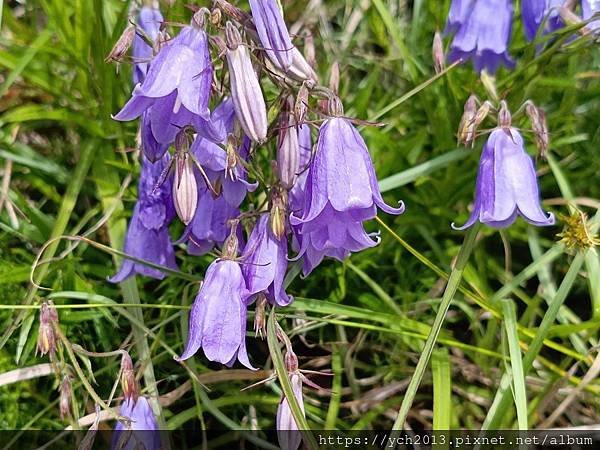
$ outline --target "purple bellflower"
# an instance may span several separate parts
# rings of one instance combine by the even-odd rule
[[[565,0],[521,0],[521,13],[524,30],[527,40],[532,41],[535,37],[539,28],[546,19],[544,33],[555,31],[565,25],[560,17],[558,9]]]
[[[263,214],[256,224],[248,240],[242,258],[244,263],[243,272],[250,295],[264,293],[266,297],[271,303],[282,307],[290,304],[294,298],[287,295],[283,284],[287,268],[287,239],[285,235],[280,238],[275,236],[269,225],[269,218],[268,214]]]
[[[450,48],[449,61],[454,62],[460,59],[464,60],[472,59],[475,70],[480,73],[484,68],[493,75],[501,63],[510,68],[514,67],[514,62],[508,52],[508,44],[511,34],[513,9],[511,0],[477,0],[474,4],[472,10],[454,37]]]
[[[600,0],[582,0],[582,16],[583,20],[589,20],[592,16],[600,11]],[[600,19],[590,22],[587,26],[587,28],[595,32],[600,32]]]
[[[466,21],[470,12],[472,11],[475,0],[452,0],[447,20],[445,31],[446,34],[450,34],[454,33],[460,29],[460,28]]]
[[[145,397],[139,397],[136,401],[130,397],[121,404],[119,414],[129,419],[127,423],[117,422],[112,440],[111,449],[128,450],[159,450],[161,446],[160,436],[158,430],[158,425],[151,407],[148,401]]]
[[[236,255],[227,255],[222,259],[217,259],[208,267],[203,283],[195,300],[190,314],[188,339],[183,354],[177,360],[182,361],[190,358],[202,347],[208,360],[219,362],[231,367],[236,359],[249,369],[254,369],[249,361],[245,345],[247,304],[250,295],[247,289],[240,264],[232,259]],[[233,231],[230,238],[235,236]],[[224,244],[229,247],[228,243]]]
[[[175,211],[171,194],[171,180],[167,180],[160,187],[154,188],[164,170],[169,166],[170,157],[167,153],[162,159],[153,164],[143,157],[141,174],[138,187],[138,200],[134,208],[125,239],[124,252],[129,255],[162,266],[177,270],[173,247],[169,235],[168,226],[175,216]],[[160,270],[126,259],[116,275],[108,280],[114,283],[118,283],[135,274],[139,274],[162,280],[165,275]]]
[[[292,53],[293,45],[281,11],[276,0],[249,0],[251,10],[254,23],[261,43],[267,55],[274,64],[285,71],[292,65]]]
[[[473,210],[469,219],[462,227],[456,227],[452,223],[453,229],[463,230],[471,226],[477,221],[495,228],[505,228],[512,224],[519,214],[528,222],[538,226],[548,226],[556,223],[553,213],[546,213],[541,209],[539,189],[533,159],[525,152],[523,140],[518,130],[511,128],[498,128],[491,133],[482,153],[476,184],[475,199]]]
[[[147,72],[149,63],[153,56],[153,48],[136,32],[132,47],[132,52],[134,64],[133,73],[133,83],[136,85],[143,82]],[[149,40],[153,42],[157,39],[161,25],[164,19],[159,10],[153,7],[143,6],[140,10],[137,20],[138,25]]]
[[[150,64],[146,77],[141,84],[135,86],[132,97],[119,113],[113,117],[117,120],[124,121],[132,120],[147,112],[145,119],[149,124],[149,130],[158,144],[171,144],[180,129],[187,125],[194,124],[200,133],[211,119],[209,108],[213,70],[208,45],[208,38],[202,26],[194,18],[191,25],[183,28],[175,38],[165,43]]]
[[[372,219],[376,216],[377,207],[390,214],[401,214],[404,210],[403,203],[397,209],[386,205],[382,199],[372,161],[363,139],[349,120],[341,117],[332,117],[324,122],[320,129],[316,152],[307,176],[304,204],[301,214],[293,212],[290,218],[291,225],[298,228],[300,250],[295,259],[305,256],[303,270],[305,277],[326,255],[343,261],[351,252],[355,252],[377,245],[364,230],[362,222]]]

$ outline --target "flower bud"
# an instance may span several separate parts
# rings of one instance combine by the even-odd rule
[[[121,62],[123,58],[131,46],[135,37],[136,30],[134,25],[128,25],[123,32],[105,59],[105,62]]]
[[[256,336],[260,336],[263,339],[266,334],[266,310],[267,300],[264,293],[259,293],[256,302],[254,324],[254,328]]]
[[[194,163],[193,158],[189,152],[189,143],[186,129],[177,134],[175,145],[176,149],[175,157],[175,177],[173,185],[173,198],[175,207],[177,214],[186,226],[193,218],[196,211],[198,199],[198,190],[194,170]]]
[[[284,361],[286,369],[290,375],[291,374],[298,372],[298,365],[299,367],[297,355],[290,349],[284,356]]]
[[[292,61],[290,66],[287,70],[287,74],[296,79],[300,81],[306,81],[313,85],[318,82],[319,79],[318,76],[299,50],[295,46],[291,51]]]
[[[238,30],[231,22],[227,22],[226,27],[227,59],[228,63],[232,98],[236,115],[246,135],[255,142],[260,143],[266,141],[268,126],[267,111],[261,88],[247,49]]]
[[[125,351],[122,356],[121,363],[121,385],[124,396],[126,400],[133,399],[134,404],[136,402],[139,396],[139,387],[136,379],[134,370],[132,360],[128,352]]]
[[[293,115],[292,110],[294,101],[292,97],[288,97],[281,117],[279,135],[277,157],[277,166],[279,179],[284,187],[289,190],[295,182],[299,171],[300,157],[300,151],[298,139],[298,132],[296,126],[297,124]]]
[[[64,420],[66,417],[71,415],[71,407],[72,387],[69,375],[65,375],[59,387],[59,410],[61,419]]]
[[[328,99],[327,104],[327,111],[330,116],[335,117],[339,117],[343,116],[344,112],[343,104],[337,95],[333,95]]]
[[[40,312],[40,324],[38,334],[36,355],[38,351],[43,356],[48,353],[50,353],[51,357],[54,356],[57,345],[55,326],[58,326],[58,315],[51,300],[42,304]]]
[[[433,43],[432,48],[432,56],[434,65],[434,69],[437,74],[441,73],[445,68],[445,58],[442,39],[440,31],[436,31],[434,35]]]

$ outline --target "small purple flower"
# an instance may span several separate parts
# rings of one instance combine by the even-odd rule
[[[401,214],[404,210],[403,203],[397,209],[386,205],[382,199],[372,161],[363,139],[350,121],[341,117],[334,117],[325,121],[320,130],[316,153],[310,167],[306,183],[304,204],[302,212],[293,212],[290,219],[291,225],[298,228],[300,251],[296,258],[305,255],[304,275],[306,276],[326,255],[342,260],[352,253],[377,245],[363,229],[362,222],[372,219],[376,216],[377,207],[390,214]]]
[[[138,200],[134,208],[125,239],[124,252],[130,256],[173,269],[177,269],[173,247],[169,235],[168,226],[175,216],[175,211],[171,194],[171,181],[167,180],[156,190],[155,186],[163,172],[169,167],[170,156],[166,154],[154,164],[143,158],[142,167],[138,188]],[[114,283],[118,283],[135,274],[139,274],[162,280],[165,275],[160,270],[126,259],[117,274],[108,280]]]
[[[600,0],[582,0],[582,16],[583,20],[589,20],[592,16],[600,11]],[[600,30],[600,18],[599,20],[595,20],[589,23],[586,27],[596,32],[596,31]]]
[[[243,272],[250,295],[264,293],[270,302],[279,306],[287,306],[292,302],[293,298],[287,295],[283,284],[287,268],[287,240],[284,235],[280,240],[274,235],[269,224],[269,215],[263,214],[259,219],[250,236],[243,255]]]
[[[202,27],[193,20],[193,24],[182,29],[177,37],[164,44],[151,63],[144,81],[135,87],[131,99],[114,118],[121,121],[130,121],[140,116],[145,112],[149,112],[145,120],[149,121],[151,132],[156,142],[162,144],[171,144],[179,130],[186,125],[196,124],[200,129],[205,122],[210,120],[209,104],[213,70],[208,45],[208,38]]]
[[[535,37],[544,19],[546,22],[544,33],[552,32],[565,25],[559,15],[558,9],[565,0],[521,0],[521,13],[524,30],[527,40],[532,41]]]
[[[204,281],[194,302],[189,319],[189,333],[184,352],[177,360],[182,361],[190,358],[202,347],[208,360],[219,362],[228,366],[232,366],[236,359],[249,369],[254,369],[249,361],[245,345],[247,303],[250,296],[239,263],[230,259],[217,259],[207,269]]]
[[[450,34],[454,33],[460,29],[460,28],[466,21],[470,12],[472,11],[475,0],[452,0],[447,20],[445,31],[446,34]]]
[[[501,63],[510,68],[514,67],[514,62],[508,52],[508,44],[511,34],[513,9],[511,0],[477,0],[466,20],[459,29],[452,42],[449,55],[449,61],[454,62],[460,59],[464,60],[472,59],[476,71],[480,72],[484,69],[491,73],[495,73]]]
[[[276,0],[249,0],[251,10],[254,23],[261,43],[266,53],[273,63],[285,71],[291,66],[293,57],[292,53],[293,45],[281,11]]]
[[[119,414],[130,419],[127,423],[117,422],[112,440],[111,449],[128,450],[157,450],[161,448],[161,444],[157,421],[148,400],[144,397],[139,397],[136,402],[131,398],[126,400],[121,404]],[[131,431],[131,433],[125,433],[125,431]]]
[[[282,450],[297,450],[301,442],[301,435],[298,430],[298,426],[292,414],[290,406],[285,396],[282,397],[277,410],[276,423],[279,444]],[[302,375],[298,372],[289,374],[290,382],[295,397],[303,413],[305,412],[302,391]]]
[[[132,51],[134,64],[133,73],[133,81],[134,85],[143,82],[147,72],[149,63],[153,56],[153,49],[137,32],[133,42]],[[137,24],[145,34],[147,38],[153,42],[157,39],[161,25],[164,19],[160,11],[154,7],[142,6],[138,15]]]
[[[523,140],[518,130],[511,128],[498,128],[491,133],[482,153],[477,179],[473,212],[467,222],[462,227],[456,227],[452,224],[454,229],[463,230],[471,226],[477,221],[495,228],[505,228],[512,224],[519,214],[528,222],[538,226],[548,226],[556,223],[553,213],[546,213],[541,209],[539,190],[536,173],[532,158],[525,152]]]

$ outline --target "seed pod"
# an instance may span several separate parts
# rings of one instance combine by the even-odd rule
[[[105,62],[121,62],[124,57],[131,46],[135,37],[136,30],[134,25],[128,25],[123,32],[105,59]]]
[[[266,140],[268,125],[266,106],[260,85],[252,64],[247,48],[243,45],[241,36],[237,28],[230,22],[226,23],[227,58],[229,70],[232,98],[237,117],[246,135],[252,140],[258,143],[262,143]]]
[[[432,54],[434,69],[437,74],[441,73],[445,68],[445,57],[443,47],[443,43],[440,31],[436,31],[434,35],[433,43],[432,48]]]
[[[132,360],[128,352],[124,352],[122,356],[121,363],[121,385],[124,396],[126,400],[132,399],[135,404],[139,396],[139,387],[136,379],[135,378],[135,373],[133,369],[133,365]]]

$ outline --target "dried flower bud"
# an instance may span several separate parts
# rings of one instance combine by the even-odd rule
[[[121,363],[121,385],[124,396],[126,400],[133,399],[134,404],[136,402],[139,396],[139,387],[136,379],[132,360],[128,352],[125,351],[122,356]]]
[[[222,9],[216,8],[211,11],[210,18],[210,20],[211,24],[216,26],[220,24],[222,19],[222,15],[221,10]]]
[[[512,122],[511,114],[506,103],[503,99],[500,103],[500,107],[498,113],[498,126],[503,129],[506,130],[510,129]]]
[[[432,56],[434,65],[434,69],[437,74],[441,73],[445,68],[445,58],[442,39],[440,31],[436,31],[434,35],[433,43],[432,48]]]
[[[239,162],[239,157],[237,153],[237,149],[239,145],[236,138],[233,134],[229,134],[227,138],[226,151],[226,162],[225,175],[232,180],[235,181],[236,178],[235,173],[235,169]]]
[[[38,334],[36,355],[38,351],[43,356],[49,353],[52,357],[55,354],[57,343],[55,332],[55,327],[58,326],[58,315],[53,305],[52,301],[42,303],[40,312],[40,324]]]
[[[194,170],[194,163],[193,158],[189,152],[189,143],[187,140],[186,130],[182,130],[176,137],[175,170],[175,174],[173,186],[173,198],[175,207],[177,214],[185,225],[189,224],[193,217],[196,211],[198,199],[198,190]]]
[[[526,112],[531,122],[536,142],[536,145],[541,156],[544,158],[549,147],[549,136],[545,112],[534,105],[533,102],[527,101],[525,108]]]
[[[226,27],[227,59],[228,63],[232,98],[237,117],[246,135],[255,142],[261,143],[266,140],[268,125],[266,106],[260,85],[252,64],[247,48],[243,45],[241,35],[237,29],[231,22],[227,22]]]
[[[123,58],[128,51],[132,44],[136,34],[136,30],[134,25],[128,25],[123,32],[105,59],[105,62],[121,62]]]
[[[244,24],[250,23],[252,19],[250,15],[244,11],[225,0],[215,0],[215,4],[228,16],[233,18],[237,22]]]
[[[286,369],[290,375],[291,374],[298,372],[298,369],[299,365],[297,355],[290,349],[289,349],[284,356],[284,361]]]
[[[69,375],[65,375],[59,387],[59,410],[61,419],[64,420],[66,417],[71,415],[71,407],[72,387]]]
[[[474,127],[474,123],[477,111],[477,98],[475,95],[471,95],[467,100],[464,106],[464,109],[459,126],[458,133],[458,141],[464,145],[468,145],[474,141],[475,130]]]
[[[299,89],[298,94],[295,101],[294,108],[294,115],[297,123],[300,124],[304,123],[308,109],[309,95],[309,89],[306,82],[304,82]]]
[[[254,328],[256,336],[263,338],[266,336],[266,310],[267,300],[264,293],[259,293],[256,302],[254,324]]]
[[[276,187],[272,189],[270,216],[270,224],[271,230],[277,239],[281,240],[285,234],[286,228],[287,206],[287,192],[283,189]]]
[[[226,239],[223,248],[223,259],[234,259],[237,257],[239,245],[237,234],[237,229],[239,222],[237,219],[233,219],[229,221],[230,228],[231,228],[229,236]]]

